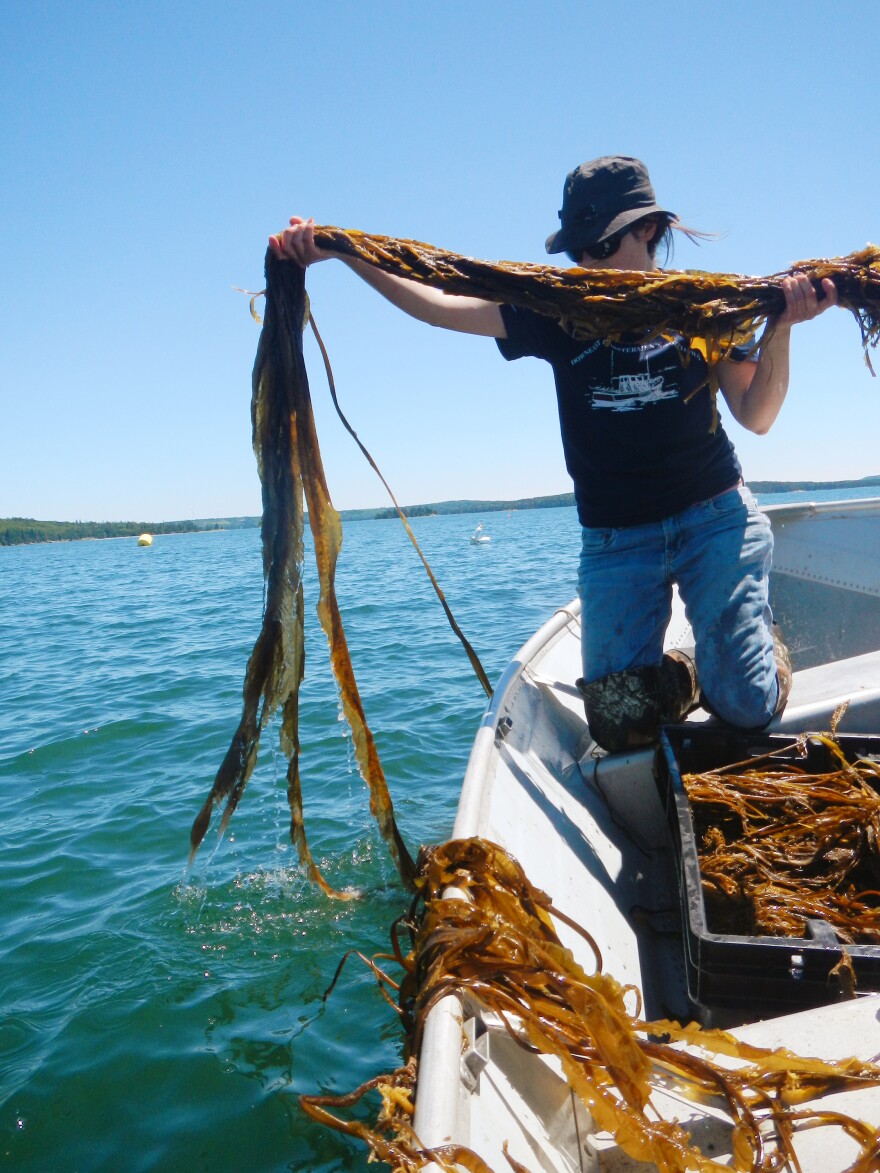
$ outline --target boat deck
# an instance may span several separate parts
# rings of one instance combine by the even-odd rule
[[[580,656],[578,607],[575,603],[558,613],[519,654],[499,684],[476,739],[453,833],[456,838],[478,835],[501,844],[519,861],[532,883],[551,895],[555,906],[588,929],[598,942],[605,972],[643,991],[645,1017],[688,1021],[701,1012],[703,1024],[733,1027],[738,1035],[765,1047],[783,1039],[788,1047],[824,1057],[851,1055],[870,1060],[880,1051],[880,996],[863,998],[793,1016],[748,1024],[751,1008],[713,1012],[690,1004],[684,965],[678,883],[663,803],[654,776],[654,750],[607,756],[591,741],[575,686]],[[416,1132],[428,1147],[454,1140],[475,1148],[496,1171],[507,1167],[498,1138],[507,1139],[511,1155],[531,1170],[625,1170],[639,1168],[608,1138],[593,1134],[587,1113],[572,1094],[554,1061],[526,1053],[476,1004],[449,999],[433,1012],[426,1035],[419,1085]],[[880,651],[798,671],[787,710],[770,731],[825,731],[840,703],[850,701],[837,731],[869,733],[880,729],[880,685]],[[702,1104],[697,1107],[670,1089],[663,1108],[691,1125],[704,1150],[723,1166],[731,1161],[731,1126]],[[850,1144],[836,1128],[804,1132],[801,1144],[804,1173],[832,1173]],[[846,1093],[844,1109],[866,1119],[880,1120],[880,1089]],[[559,936],[589,972],[593,957],[579,934],[559,922]],[[677,607],[668,641],[684,643],[690,633]]]
[[[711,1004],[694,1000],[688,988],[678,876],[666,811],[656,782],[654,750],[607,756],[590,738],[575,681],[580,674],[579,605],[564,607],[525,645],[501,678],[476,736],[452,837],[479,836],[499,844],[518,860],[532,883],[549,894],[555,907],[588,930],[600,949],[604,972],[642,991],[645,1019],[670,1018],[726,1028],[749,1043],[830,1059],[852,1056],[880,1062],[880,995],[863,995],[796,1013],[766,1012],[759,1002]],[[796,674],[787,709],[768,730],[795,733],[828,731],[842,704],[837,733],[880,733],[880,552],[880,499],[769,509],[776,542],[770,597],[791,651]],[[531,1053],[516,1043],[500,1023],[469,997],[447,997],[428,1016],[420,1059],[414,1130],[428,1148],[452,1142],[472,1147],[496,1173],[510,1167],[503,1150],[533,1173],[611,1173],[650,1168],[627,1157],[611,1137],[597,1132],[585,1107],[574,1097],[556,1060]],[[664,1116],[682,1121],[706,1157],[719,1168],[733,1166],[731,1124],[709,1100],[690,1100],[668,1082],[651,1099]],[[853,1164],[858,1146],[839,1128],[822,1127],[797,1133],[796,1145],[801,1173],[839,1173]],[[818,1106],[880,1125],[880,1087],[823,1096]],[[558,921],[558,935],[589,973],[594,955],[578,933]],[[676,597],[666,647],[691,647],[691,633]],[[880,1168],[880,1155],[859,1169]],[[793,967],[802,944],[792,941]],[[711,720],[698,710],[689,722]]]

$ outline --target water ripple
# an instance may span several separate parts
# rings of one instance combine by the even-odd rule
[[[370,816],[366,788],[356,769],[315,614],[315,575],[306,558],[307,670],[301,698],[302,774],[307,829],[316,860],[333,885],[358,889],[362,898],[343,905],[327,900],[306,880],[292,847],[277,722],[266,732],[257,769],[223,842],[210,832],[191,871],[186,866],[189,826],[208,789],[239,718],[245,662],[260,624],[262,593],[258,532],[244,530],[157,538],[148,550],[127,539],[0,549],[0,775],[6,800],[0,834],[0,869],[5,897],[0,976],[4,999],[0,1028],[0,1167],[35,1173],[62,1166],[80,1171],[307,1170],[367,1170],[365,1155],[353,1142],[329,1134],[300,1116],[293,1093],[324,1087],[344,1091],[400,1058],[398,1026],[365,967],[350,961],[326,1007],[321,1000],[343,952],[354,946],[369,954],[386,948],[388,926],[408,903]],[[337,584],[357,678],[406,838],[414,847],[449,835],[466,760],[486,701],[400,526],[389,521],[347,524]],[[413,526],[460,623],[494,678],[533,629],[574,594],[577,527],[572,509],[483,517],[493,543],[476,548],[466,540],[479,517],[419,518]]]

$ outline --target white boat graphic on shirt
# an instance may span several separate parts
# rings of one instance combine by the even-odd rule
[[[664,389],[664,379],[662,375],[652,376],[643,373],[617,376],[612,379],[610,387],[592,387],[592,409],[608,409],[619,412],[637,410],[649,404],[677,396],[679,390],[674,384]]]

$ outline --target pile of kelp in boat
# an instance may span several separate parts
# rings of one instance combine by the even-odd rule
[[[861,1150],[844,1173],[870,1173],[880,1162],[880,1129],[820,1106],[816,1101],[825,1093],[880,1085],[880,1066],[852,1058],[836,1062],[747,1045],[726,1032],[668,1021],[643,1021],[639,992],[604,973],[598,949],[589,936],[531,884],[516,861],[492,843],[474,837],[426,850],[421,858],[416,897],[408,915],[392,927],[392,955],[362,959],[370,966],[388,1000],[396,1005],[406,1032],[405,1065],[343,1096],[300,1096],[301,1106],[314,1120],[364,1141],[373,1155],[400,1173],[414,1173],[430,1161],[450,1172],[459,1167],[478,1173],[492,1173],[483,1159],[461,1144],[425,1149],[413,1129],[418,1055],[427,1014],[447,994],[470,996],[495,1015],[522,1048],[558,1059],[568,1084],[590,1113],[598,1131],[611,1135],[626,1155],[670,1173],[689,1170],[716,1171],[729,1168],[704,1155],[678,1121],[662,1117],[651,1096],[672,1081],[690,1098],[722,1105],[730,1121],[734,1168],[755,1173],[798,1167],[793,1141],[799,1131],[823,1126],[841,1129]],[[587,973],[558,938],[553,919],[562,920],[589,941],[595,957],[595,971]],[[391,958],[402,974],[394,977],[379,966]],[[509,1166],[519,1173],[525,1168],[506,1153]],[[369,1103],[377,1095],[378,1113]]]
[[[824,920],[843,943],[880,945],[880,763],[871,757],[849,761],[834,738],[815,734],[808,740],[826,747],[833,768],[817,773],[797,764],[790,750],[681,777],[694,817],[703,896],[712,932],[777,936],[806,937],[808,920]]]

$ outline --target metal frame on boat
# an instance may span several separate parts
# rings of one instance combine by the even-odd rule
[[[696,1005],[689,993],[683,953],[678,884],[666,814],[655,779],[653,749],[607,756],[590,739],[575,684],[580,664],[580,606],[575,602],[557,612],[523,647],[500,679],[475,739],[452,837],[479,836],[499,844],[519,861],[532,883],[549,894],[555,906],[588,929],[599,945],[606,972],[642,991],[646,1018],[701,1019],[704,1025],[723,1025],[747,1042],[832,1059],[853,1055],[868,1061],[880,1052],[880,995],[870,995],[757,1021],[752,1007]],[[767,508],[776,535],[772,601],[792,652],[795,674],[789,705],[770,730],[796,732],[828,730],[834,712],[849,702],[837,728],[842,733],[880,733],[880,499]],[[444,998],[428,1016],[420,1058],[415,1133],[427,1148],[453,1143],[470,1147],[497,1172],[510,1167],[503,1150],[527,1169],[587,1173],[647,1168],[626,1156],[611,1136],[598,1133],[554,1060],[525,1051],[473,997]],[[720,1165],[733,1164],[731,1127],[710,1104],[693,1102],[671,1085],[654,1096],[655,1108],[686,1126],[700,1149]],[[796,1137],[801,1173],[835,1173],[853,1162],[856,1144],[836,1129],[820,1128]],[[821,1105],[880,1126],[880,1087],[825,1096]],[[680,603],[676,598],[666,646],[687,646],[691,635]],[[588,969],[593,960],[580,936],[560,921],[559,938]],[[698,710],[692,721],[709,719]]]

